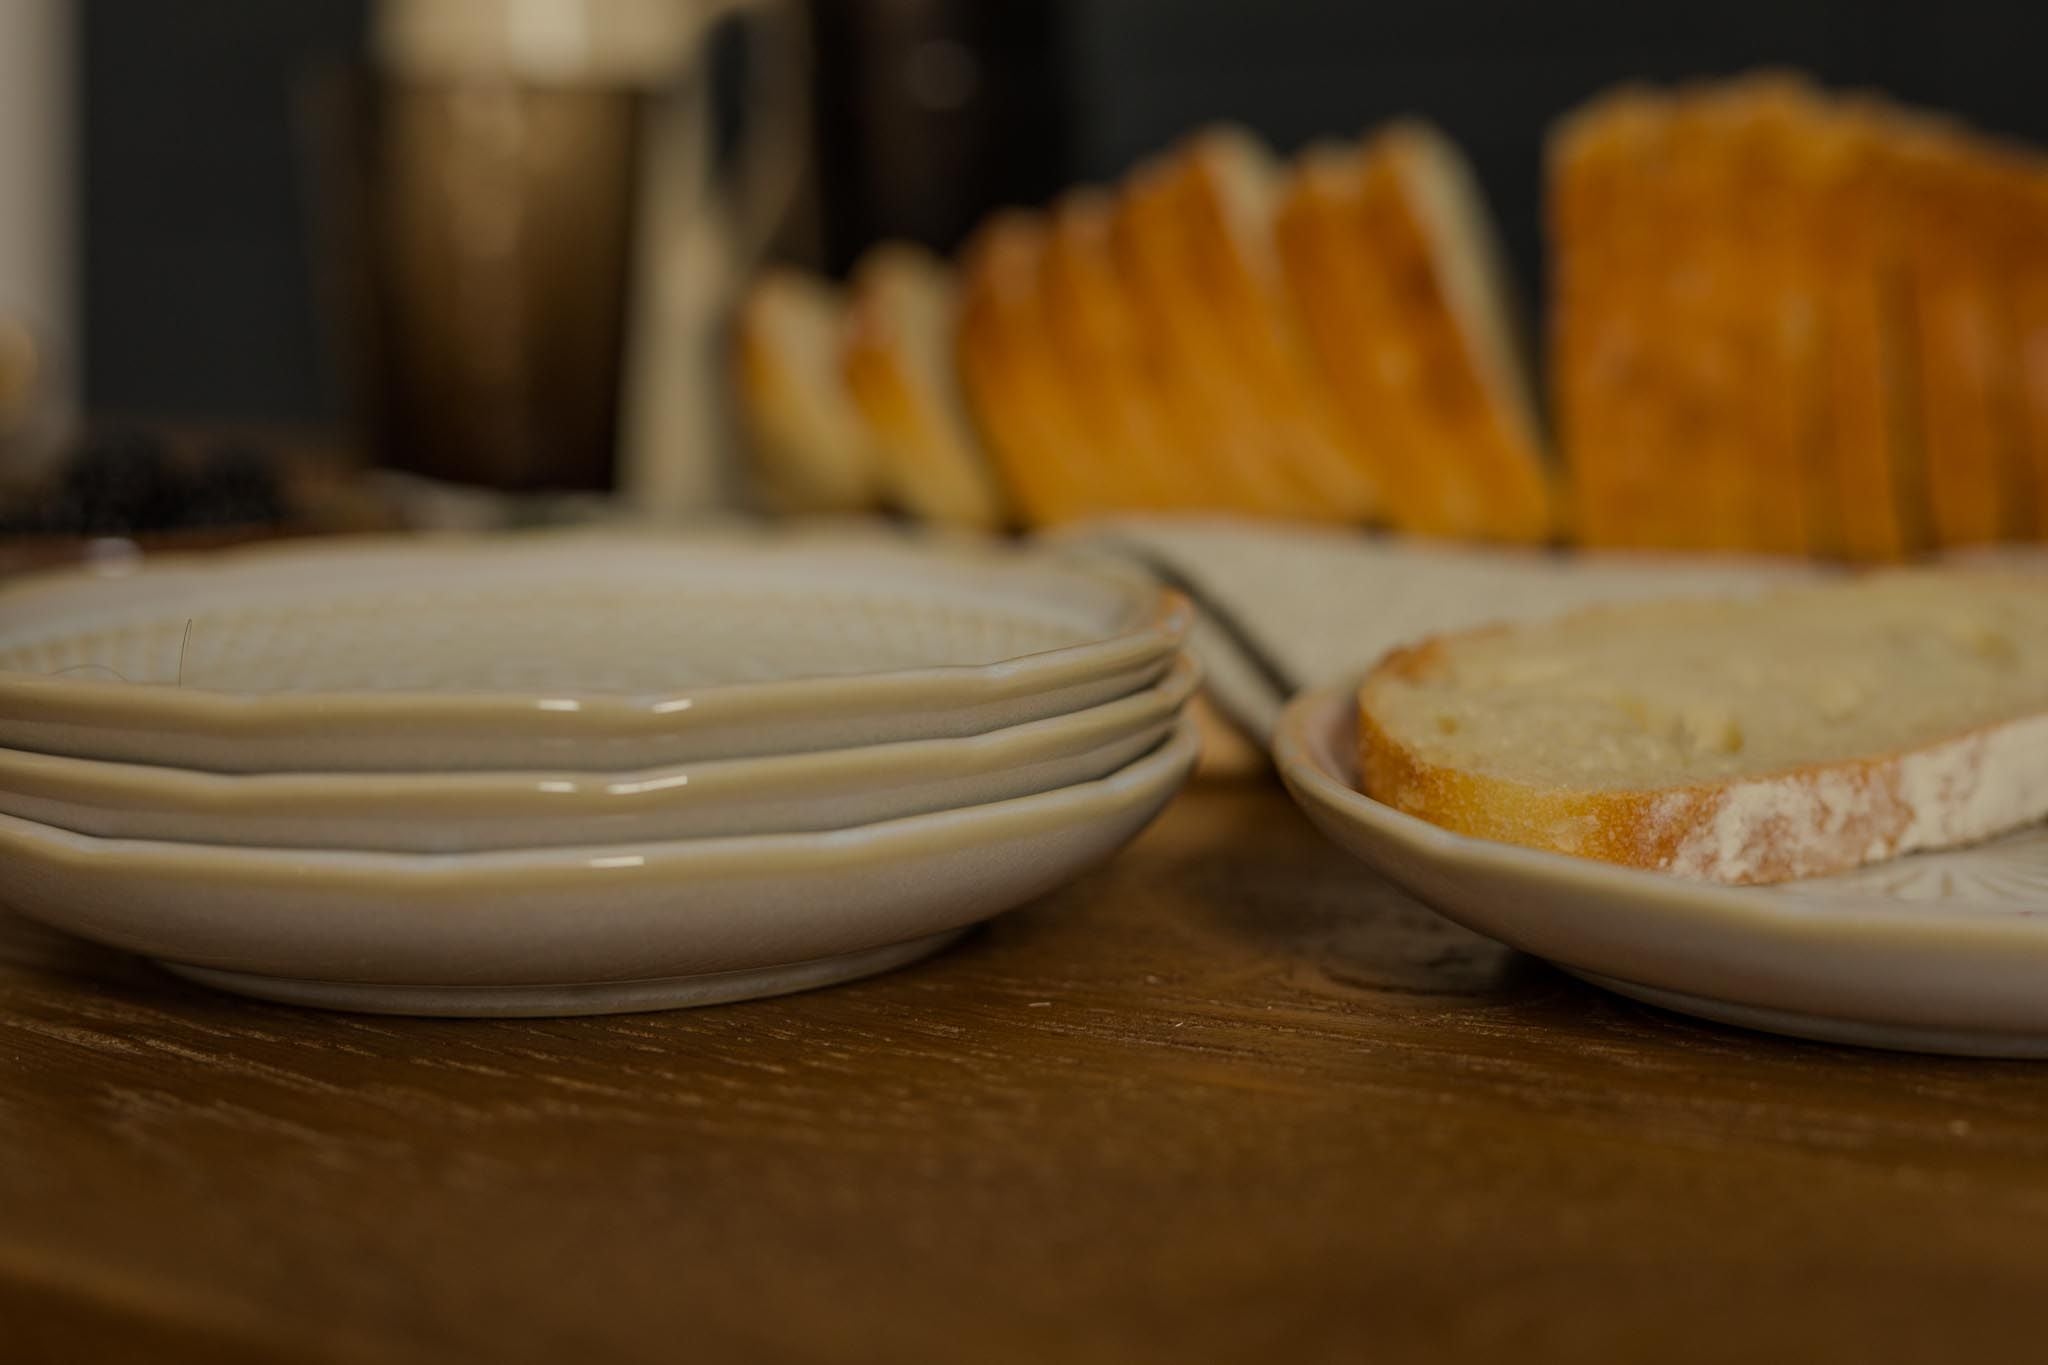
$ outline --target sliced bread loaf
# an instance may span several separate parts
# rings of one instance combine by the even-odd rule
[[[1815,504],[1834,507],[1816,549],[1857,562],[1899,561],[1924,548],[1927,538],[1909,396],[1908,311],[1898,289],[1900,234],[1891,206],[1895,191],[1877,116],[1866,103],[1845,102],[1821,116],[1812,147],[1819,185],[1809,243],[1810,277],[1819,284],[1818,346],[1822,359],[1818,440],[1827,491]]]
[[[1381,129],[1358,148],[1318,146],[1304,154],[1283,193],[1276,220],[1280,259],[1317,362],[1357,443],[1373,453],[1390,518],[1398,529],[1431,535],[1528,542],[1546,540],[1553,526],[1549,478],[1503,270],[1476,184],[1450,141],[1426,124],[1406,120]]]
[[[952,270],[926,250],[901,243],[888,243],[869,251],[856,270],[843,362],[846,384],[874,436],[892,500],[909,512],[936,524],[993,530],[1003,524],[1007,508],[973,426],[959,382],[954,354],[957,304]]]
[[[959,376],[975,420],[1011,500],[1025,524],[1039,528],[1083,519],[1127,506],[1122,480],[1097,457],[1098,434],[1090,429],[1067,384],[1055,334],[1044,307],[1044,274],[1049,232],[1043,214],[1004,211],[982,226],[965,249],[960,266],[961,302],[954,349]]]
[[[1052,209],[1042,280],[1044,310],[1067,388],[1101,442],[1097,460],[1105,474],[1118,476],[1128,507],[1166,510],[1227,508],[1230,503],[1198,459],[1203,434],[1190,424],[1175,385],[1182,377],[1171,368],[1171,347],[1140,319],[1137,305],[1116,264],[1110,240],[1116,201],[1108,191],[1086,186],[1064,194]]]
[[[1548,539],[1554,527],[1551,481],[1530,375],[1527,339],[1492,218],[1470,166],[1454,142],[1431,124],[1411,119],[1391,123],[1368,140],[1365,159],[1366,249],[1388,269],[1397,324],[1412,337],[1420,369],[1410,383],[1436,444],[1426,457],[1459,463],[1479,492],[1477,517],[1466,533],[1489,541],[1538,542]]]
[[[1447,635],[1392,653],[1365,678],[1359,697],[1362,788],[1375,799],[1459,833],[1713,881],[1753,884],[1829,873],[1911,852],[1972,842],[2048,817],[2048,589],[2037,575],[1952,571],[1897,571],[1750,598],[1605,607],[1541,624]]]
[[[1174,186],[1197,268],[1185,287],[1203,298],[1231,345],[1227,362],[1254,394],[1277,459],[1286,463],[1313,494],[1317,519],[1354,523],[1376,518],[1382,505],[1377,464],[1342,420],[1312,358],[1281,272],[1274,228],[1282,175],[1269,149],[1245,129],[1217,124],[1189,138],[1176,156]]]
[[[1357,145],[1327,141],[1310,146],[1296,159],[1276,214],[1275,231],[1281,263],[1306,342],[1337,413],[1370,463],[1389,521],[1400,530],[1429,534],[1454,534],[1455,526],[1447,509],[1456,501],[1451,485],[1456,472],[1427,457],[1409,405],[1401,401],[1401,376],[1413,367],[1406,362],[1405,338],[1389,329],[1383,308],[1385,274],[1362,248],[1363,196]]]
[[[1142,325],[1162,343],[1183,426],[1199,439],[1189,454],[1223,498],[1223,507],[1243,515],[1301,520],[1327,517],[1327,504],[1286,457],[1284,444],[1276,440],[1273,414],[1235,360],[1229,322],[1200,286],[1204,268],[1187,204],[1183,159],[1177,155],[1138,167],[1122,183],[1111,222],[1111,246],[1116,267],[1131,293]]]
[[[845,316],[844,296],[829,283],[794,269],[767,270],[752,286],[738,314],[735,353],[738,389],[762,494],[781,511],[798,513],[864,510],[874,504],[879,492],[880,468],[865,425],[843,382],[839,360]]]
[[[1551,269],[1548,343],[1553,412],[1568,466],[1571,528],[1578,543],[1596,547],[1682,543],[1673,506],[1671,461],[1646,457],[1659,446],[1663,351],[1649,309],[1666,244],[1652,228],[1653,186],[1658,177],[1670,123],[1668,97],[1644,88],[1626,87],[1609,93],[1559,122],[1546,143],[1547,230]]]
[[[2016,344],[2008,332],[2015,271],[1998,256],[1995,241],[2003,209],[1997,202],[1996,165],[1984,146],[1956,124],[1900,111],[1894,117],[1893,171],[1899,190],[1898,214],[1905,225],[1905,257],[1913,340],[1912,364],[1931,523],[1937,543],[1945,547],[1992,543],[2025,532],[2029,501],[2012,406]]]
[[[2021,426],[2032,483],[2034,536],[2048,541],[2048,251],[2039,245],[2048,242],[2048,158],[2039,158],[2009,170],[2009,192],[2015,202],[2012,222],[2025,244],[2015,251],[2018,275],[2014,288],[2014,318],[2018,341]]]

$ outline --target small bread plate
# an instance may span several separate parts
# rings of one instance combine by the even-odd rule
[[[1327,836],[1425,904],[1468,928],[1547,961],[1598,986],[1657,1006],[1743,1027],[1809,1039],[1900,1050],[1982,1056],[2048,1057],[2048,828],[2036,827],[1970,849],[1914,856],[1836,876],[1758,887],[1722,886],[1461,836],[1378,803],[1358,791],[1355,704],[1349,688],[1307,692],[1288,705],[1275,740],[1275,764],[1296,801]]]
[[[1184,655],[1156,686],[1089,708],[978,735],[695,763],[633,772],[272,773],[228,774],[86,760],[0,748],[0,813],[102,838],[385,852],[452,853],[831,830],[1026,796],[1104,777],[1159,745],[1200,680],[1197,664]]]
[[[622,771],[698,761],[981,734],[1097,705],[1153,685],[1166,673],[1193,615],[1185,599],[1136,577],[1081,570],[1034,551],[840,537],[529,535],[377,539],[249,549],[34,577],[0,587],[0,746],[73,757],[223,772],[538,770]]]
[[[592,1014],[670,1008],[784,993],[885,971],[941,948],[969,927],[1060,887],[1108,857],[1146,826],[1181,786],[1197,757],[1198,735],[1186,719],[1162,745],[1107,777],[1019,798],[828,832],[444,855],[377,854],[100,839],[0,815],[0,861],[9,870],[0,903],[63,932],[160,960],[174,972],[223,989],[285,1003],[385,1013],[487,1016]]]

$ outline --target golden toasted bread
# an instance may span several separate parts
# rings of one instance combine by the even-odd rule
[[[1184,145],[1174,161],[1173,184],[1197,269],[1186,286],[1203,296],[1231,347],[1229,361],[1255,399],[1265,430],[1273,441],[1273,458],[1286,463],[1315,496],[1322,519],[1355,522],[1373,518],[1380,507],[1377,471],[1339,415],[1306,348],[1293,303],[1281,275],[1274,238],[1278,174],[1268,151],[1245,130],[1221,125],[1199,132]]]
[[[1156,509],[1222,508],[1228,501],[1189,451],[1190,439],[1163,339],[1145,324],[1116,265],[1110,242],[1113,201],[1105,192],[1085,188],[1062,197],[1052,214],[1042,277],[1045,313],[1068,388],[1103,439],[1099,457],[1119,476],[1125,506]]]
[[[2017,343],[2009,323],[2007,287],[1995,253],[1995,172],[1982,148],[1955,126],[1926,117],[1898,114],[1892,121],[1895,175],[1900,186],[1921,452],[1934,542],[1944,548],[1989,543],[2020,533],[2026,523],[2022,459],[2014,413]]]
[[[2021,237],[2015,255],[2013,290],[2015,333],[2019,388],[2018,405],[2032,493],[2032,536],[2048,540],[2048,162],[2032,156],[2009,169],[2014,200],[2013,221]]]
[[[1199,440],[1189,453],[1223,497],[1225,509],[1253,516],[1305,519],[1328,516],[1315,491],[1277,451],[1281,450],[1256,390],[1234,362],[1234,346],[1222,315],[1212,307],[1199,283],[1202,268],[1172,159],[1139,167],[1121,186],[1111,226],[1111,243],[1119,272],[1129,286],[1145,328],[1162,343],[1184,427]]]
[[[1806,554],[1840,538],[1833,526],[1836,507],[1818,438],[1821,402],[1817,275],[1806,245],[1813,239],[1821,188],[1822,106],[1809,85],[1795,77],[1766,74],[1736,82],[1724,98],[1732,165],[1731,240],[1748,254],[1747,282],[1728,303],[1736,346],[1735,386],[1727,401],[1740,419],[1740,444],[1733,459],[1741,499],[1726,541],[1733,547],[1786,555]]]
[[[1649,229],[1647,191],[1668,125],[1667,100],[1633,86],[1610,93],[1566,117],[1553,129],[1546,145],[1546,216],[1552,277],[1548,332],[1553,413],[1568,478],[1569,522],[1577,540],[1596,547],[1652,543],[1665,533],[1662,521],[1667,502],[1656,485],[1654,462],[1645,458],[1653,404],[1649,384],[1653,336],[1643,325],[1641,298],[1655,245]]]
[[[1517,541],[1544,540],[1553,528],[1550,490],[1534,410],[1494,244],[1469,173],[1446,140],[1425,125],[1410,122],[1385,128],[1360,148],[1326,144],[1305,151],[1282,197],[1276,228],[1284,269],[1307,336],[1358,448],[1370,452],[1393,525],[1419,534]]]
[[[1296,159],[1275,213],[1275,234],[1283,274],[1307,345],[1335,414],[1346,424],[1352,446],[1367,460],[1390,522],[1400,530],[1447,534],[1442,470],[1420,455],[1421,444],[1397,399],[1391,366],[1380,361],[1400,339],[1389,336],[1377,301],[1380,291],[1375,264],[1363,250],[1362,193],[1357,146],[1325,142],[1308,148]]]
[[[1365,146],[1319,143],[1299,156],[1276,216],[1276,232],[1286,277],[1315,358],[1357,447],[1370,453],[1392,525],[1416,534],[1516,540],[1541,539],[1551,526],[1547,479],[1535,441],[1535,425],[1487,244],[1477,243],[1476,208],[1432,133],[1402,125]]]
[[[960,377],[986,448],[991,452],[1008,493],[1027,524],[1044,527],[1112,511],[1117,501],[1092,448],[1092,438],[1071,406],[1043,310],[1042,271],[1046,239],[1045,221],[1038,215],[1012,212],[996,216],[979,231],[963,256],[960,311],[956,348]]]
[[[1452,530],[1475,538],[1516,542],[1544,541],[1553,529],[1550,480],[1517,317],[1487,211],[1468,166],[1449,139],[1427,123],[1404,119],[1377,132],[1365,147],[1361,176],[1366,250],[1384,274],[1390,323],[1406,337],[1415,368],[1399,376],[1428,445],[1423,455],[1451,471],[1459,494]]]
[[[928,522],[986,530],[1002,525],[1007,515],[1001,491],[960,392],[954,347],[958,304],[951,269],[925,249],[892,242],[871,250],[856,267],[842,358],[846,386],[864,417],[880,457],[891,501]]]
[[[766,500],[785,512],[829,512],[861,510],[876,504],[881,484],[879,461],[861,417],[845,387],[838,360],[846,316],[844,295],[825,281],[793,269],[769,269],[754,282],[740,308],[735,335],[735,376],[752,454],[754,478]]]
[[[1928,544],[1927,515],[1911,393],[1909,329],[1894,182],[1878,113],[1864,101],[1843,101],[1825,115],[1814,145],[1823,166],[1813,229],[1806,251],[1807,268],[1818,286],[1821,410],[1818,437],[1833,511],[1822,520],[1817,550],[1856,561],[1897,561],[1917,552]]]

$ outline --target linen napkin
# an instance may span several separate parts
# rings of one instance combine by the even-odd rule
[[[1226,714],[1262,744],[1270,741],[1284,703],[1301,689],[1349,682],[1393,648],[1441,631],[1550,615],[1600,603],[1660,597],[1738,593],[1831,571],[1808,564],[1775,558],[1483,548],[1354,531],[1293,527],[1220,519],[1134,518],[1078,526],[1047,538],[1073,555],[1131,565],[1192,596],[1201,612],[1189,645],[1204,667],[1210,696]]]

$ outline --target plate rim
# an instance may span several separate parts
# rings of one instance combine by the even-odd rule
[[[1194,607],[1185,595],[1128,573],[1008,546],[892,540],[863,536],[625,534],[596,537],[585,530],[483,534],[349,536],[153,558],[134,565],[84,566],[31,575],[0,585],[0,611],[78,587],[177,573],[244,572],[266,560],[304,560],[554,553],[595,546],[626,553],[666,552],[690,556],[880,556],[1045,573],[1124,596],[1128,609],[1119,629],[1099,638],[988,662],[706,685],[653,693],[389,689],[270,691],[174,687],[0,669],[0,703],[14,722],[202,734],[226,727],[249,736],[317,724],[325,728],[404,725],[486,729],[510,722],[544,729],[550,738],[632,737],[678,724],[731,723],[813,713],[823,704],[840,711],[961,710],[1140,666],[1178,647],[1193,623]]]
[[[1160,744],[1103,778],[1009,799],[832,830],[451,853],[407,853],[247,846],[114,838],[80,834],[19,817],[0,815],[0,852],[23,863],[111,869],[123,876],[147,875],[232,882],[244,888],[288,886],[315,877],[349,882],[354,888],[401,887],[409,894],[471,895],[500,884],[522,888],[588,879],[594,874],[661,876],[746,874],[767,860],[794,874],[814,875],[851,862],[891,856],[899,846],[923,854],[990,837],[990,829],[1029,832],[1065,824],[1082,814],[1114,809],[1158,787],[1177,790],[1198,757],[1200,734],[1192,718],[1183,714]]]
[[[680,775],[701,790],[707,780],[728,790],[792,785],[801,779],[868,780],[916,765],[919,777],[1001,770],[1112,744],[1132,733],[1159,727],[1162,739],[1203,679],[1198,661],[1182,651],[1157,682],[1131,693],[1072,711],[968,735],[909,739],[839,748],[694,760],[619,771],[563,767],[551,769],[312,770],[220,771],[49,753],[0,745],[0,780],[18,783],[9,792],[85,804],[107,811],[156,811],[196,817],[234,817],[257,803],[286,802],[305,815],[331,814],[377,802],[399,801],[421,808],[479,801],[497,810],[544,800],[548,811],[565,816],[640,814],[659,809]]]

